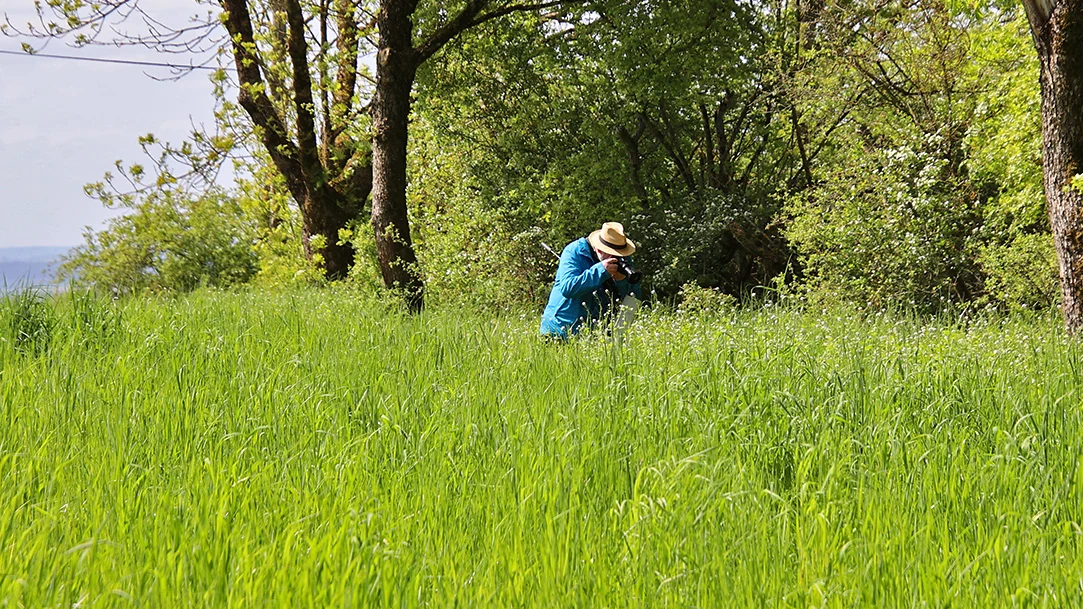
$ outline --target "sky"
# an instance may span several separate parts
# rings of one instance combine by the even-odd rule
[[[214,100],[207,72],[195,72],[177,81],[158,82],[149,76],[169,77],[168,69],[0,54],[0,247],[73,246],[83,242],[84,227],[101,228],[108,217],[118,214],[83,194],[83,184],[100,180],[118,158],[128,164],[146,161],[137,141],[140,136],[153,132],[159,139],[180,142],[195,124],[213,125]],[[99,47],[75,49],[53,40],[41,53],[176,63],[184,58],[131,47]],[[201,12],[194,0],[143,0],[140,4],[147,12],[179,24],[190,14]],[[7,14],[16,25],[33,16],[33,0],[0,0],[0,14]],[[22,40],[0,36],[0,50],[19,51]]]

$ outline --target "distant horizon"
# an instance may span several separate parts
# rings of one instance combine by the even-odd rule
[[[38,271],[43,267],[54,267],[60,262],[60,258],[77,246],[68,246],[22,246],[0,247],[0,274],[10,274],[22,268]]]
[[[60,261],[58,253],[50,259],[29,260],[25,259],[4,259],[3,254],[7,248],[0,248],[0,295],[25,288],[32,287],[54,286],[59,284],[57,274]]]

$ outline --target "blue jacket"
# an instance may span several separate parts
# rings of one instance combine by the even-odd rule
[[[612,302],[618,302],[631,293],[640,296],[640,284],[631,284],[626,280],[612,281],[603,264],[595,258],[595,254],[586,238],[581,238],[568,244],[561,254],[555,282],[541,320],[540,330],[543,335],[564,338],[578,333],[582,326],[588,319],[592,322],[596,321],[607,312]]]

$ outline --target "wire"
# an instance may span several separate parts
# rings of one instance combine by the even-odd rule
[[[231,68],[220,68],[215,66],[193,65],[176,64],[103,58],[87,57],[37,53],[28,53],[20,51],[0,50],[0,54],[28,57],[36,57],[79,61],[157,67],[163,67],[180,70],[208,70],[229,69]]]

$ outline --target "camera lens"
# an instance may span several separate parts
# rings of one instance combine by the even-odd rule
[[[641,273],[635,270],[626,258],[620,257],[622,258],[618,258],[618,267],[621,273],[625,275],[630,283],[639,283],[641,279]]]

